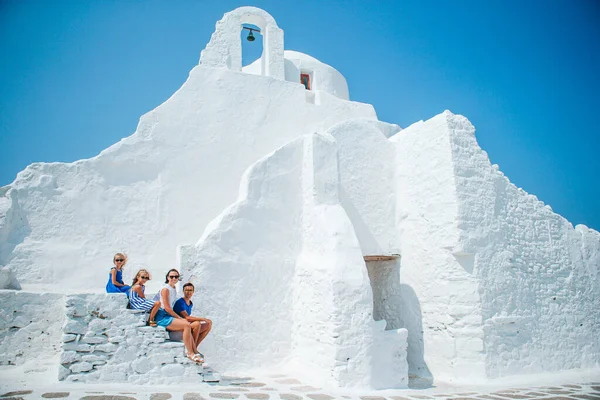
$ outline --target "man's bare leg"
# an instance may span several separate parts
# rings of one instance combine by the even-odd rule
[[[198,353],[198,346],[200,342],[199,338],[201,334],[202,325],[197,321],[195,321],[191,323],[192,338],[193,342],[194,350],[195,353]]]
[[[206,337],[211,330],[212,328],[212,320],[208,319],[203,319],[203,323],[200,324],[200,329],[199,331],[200,333],[196,342],[196,346],[199,346],[200,344]]]

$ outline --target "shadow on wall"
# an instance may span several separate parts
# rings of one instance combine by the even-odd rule
[[[421,307],[415,292],[409,285],[400,284],[400,259],[391,261],[378,261],[366,263],[373,294],[373,320],[386,320],[386,330],[404,328],[408,329],[408,342],[407,359],[409,367],[410,388],[421,388],[432,387],[433,377],[424,360],[424,346]]]
[[[18,200],[18,193],[15,189],[4,195],[9,199],[10,204],[6,210],[4,225],[0,227],[0,266],[7,265],[9,262],[15,247],[23,242],[28,235],[32,232],[25,212],[22,211]]]
[[[401,319],[403,322],[403,327],[408,330],[408,350],[407,359],[409,366],[409,387],[414,388],[420,388],[431,387],[433,383],[433,377],[424,359],[424,346],[422,316],[420,303],[414,290],[407,284],[400,284],[401,306]]]
[[[353,225],[355,233],[359,241],[363,254],[370,254],[368,253],[377,254],[383,254],[384,252],[380,247],[376,239],[371,232],[370,228],[362,218],[360,212],[357,210],[352,201],[342,186],[340,184],[339,191],[339,195],[340,201],[344,208]],[[388,327],[387,329],[392,329]]]

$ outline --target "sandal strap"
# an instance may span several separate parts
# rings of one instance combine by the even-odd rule
[[[187,357],[193,361],[196,362],[201,363],[205,360],[197,354],[187,354]]]

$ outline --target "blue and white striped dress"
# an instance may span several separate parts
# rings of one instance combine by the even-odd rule
[[[130,294],[129,298],[131,309],[139,310],[150,311],[154,305],[154,301],[144,298],[140,297],[137,293],[133,288],[129,293]],[[145,285],[140,285],[144,294],[145,291]]]

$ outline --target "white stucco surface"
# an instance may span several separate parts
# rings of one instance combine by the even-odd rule
[[[399,249],[398,238],[395,222],[395,215],[396,209],[394,184],[395,174],[394,163],[395,151],[394,147],[377,127],[364,120],[353,120],[340,123],[326,131],[336,139],[337,148],[339,159],[340,189],[340,199],[352,222],[353,227],[359,240],[363,255],[381,255],[398,253]]]
[[[483,338],[481,307],[476,278],[464,270],[452,253],[458,242],[457,220],[458,208],[449,140],[448,118],[452,114],[445,112],[425,122],[415,123],[391,138],[391,142],[396,144],[396,182],[397,222],[401,256],[400,274],[402,306],[401,317],[403,324],[409,331],[409,345],[408,358],[410,373],[424,377],[452,381],[458,379],[472,380],[485,378]]]
[[[514,186],[489,160],[486,153],[479,148],[474,135],[474,128],[465,117],[449,117],[449,138],[453,161],[458,207],[459,252],[476,256],[466,269],[476,277],[479,283],[483,321],[486,370],[489,378],[518,373],[531,373],[597,366],[600,356],[600,315],[597,302],[600,297],[600,234],[583,226],[575,227],[535,197]]]
[[[466,118],[446,112],[427,121],[414,124],[390,139],[397,144],[397,212],[402,258],[400,272],[403,324],[409,331],[409,362],[411,373],[431,375],[438,379],[457,382],[481,380],[521,373],[530,373],[568,368],[592,368],[598,363],[598,285],[598,232],[582,227],[575,228],[535,198],[512,185],[477,145],[473,127]]]
[[[301,178],[303,139],[297,139],[254,164],[247,172],[242,180],[238,201],[224,211],[209,224],[204,234],[195,246],[181,247],[181,271],[198,285],[196,302],[213,322],[214,351],[219,355],[213,362],[215,367],[241,371],[256,366],[276,365],[290,355],[290,347],[292,324],[292,280],[297,255],[300,250],[300,229],[302,203],[301,190]]]
[[[348,217],[339,201],[337,155],[334,141],[318,135],[309,135],[290,143],[253,165],[244,176],[238,201],[211,222],[197,245],[181,247],[181,270],[199,285],[198,301],[208,312],[214,324],[215,351],[218,355],[213,362],[216,367],[229,370],[242,370],[258,366],[279,365],[284,369],[296,371],[315,384],[382,388],[407,386],[406,330],[384,331],[385,323],[376,323],[372,316],[373,303],[369,280],[358,241]]]
[[[273,17],[264,10],[254,7],[240,7],[230,12],[226,13],[222,19],[217,22],[215,31],[206,47],[201,53],[200,64],[207,67],[226,68],[235,71],[242,71],[242,49],[240,35],[242,24],[251,24],[259,27],[263,38],[263,55],[260,61],[260,75],[272,77],[276,79],[284,79],[285,75],[284,64],[284,47],[283,32],[277,25]]]
[[[334,68],[306,54],[295,51],[286,50],[284,54],[285,59],[290,61],[292,65],[286,63],[286,79],[291,76],[295,75],[296,69],[301,74],[309,74],[311,82],[311,90],[318,91],[323,91],[345,100],[349,100],[349,93],[347,84],[345,78]],[[300,76],[298,75],[295,81],[299,81]]]
[[[336,69],[306,54],[295,51],[286,50],[284,54],[285,80],[291,82],[300,84],[300,78],[301,74],[308,74],[310,77],[310,90],[313,92],[325,92],[344,100],[349,100],[349,92],[346,80]],[[262,57],[241,69],[245,73],[260,75],[262,74],[262,66],[264,62],[264,57]]]
[[[330,96],[319,106],[305,102],[305,89],[300,85],[267,77],[236,73],[228,70],[196,66],[181,89],[162,105],[142,117],[136,132],[93,158],[72,163],[34,163],[20,173],[14,182],[3,190],[2,204],[4,213],[0,219],[0,236],[5,238],[0,249],[0,264],[19,272],[19,280],[24,285],[51,284],[54,291],[67,291],[73,286],[72,265],[82,266],[76,287],[83,291],[104,287],[97,282],[106,281],[114,252],[121,251],[129,255],[126,276],[142,265],[158,276],[175,263],[175,250],[178,245],[195,242],[208,222],[235,199],[242,173],[250,164],[274,149],[303,134],[323,130],[342,120],[355,116],[376,119],[373,106],[345,101]]]

